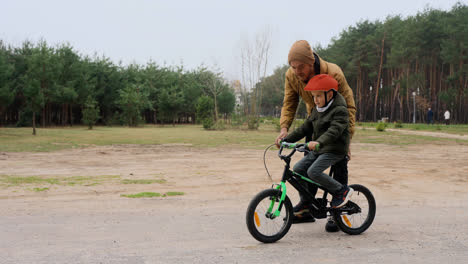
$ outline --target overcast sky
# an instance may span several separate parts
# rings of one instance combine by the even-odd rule
[[[56,0],[0,0],[0,40],[18,47],[25,40],[37,42],[41,37],[51,45],[69,43],[81,54],[91,56],[95,53],[109,57],[115,62],[146,64],[151,59],[160,65],[166,64],[172,66],[183,64],[188,69],[193,69],[203,64],[210,67],[217,65],[229,79],[238,78],[240,49],[243,39],[253,39],[255,34],[269,28],[272,33],[272,45],[269,60],[269,73],[276,67],[287,63],[287,54],[293,42],[300,39],[308,40],[312,46],[319,44],[326,47],[333,37],[338,37],[340,32],[362,20],[379,20],[384,21],[387,16],[401,15],[405,17],[421,12],[427,7],[449,11],[458,0],[346,0],[322,1],[304,0],[292,1],[262,0],[177,0],[173,1],[153,0],[82,0],[78,1]],[[459,1],[466,4],[468,0]]]

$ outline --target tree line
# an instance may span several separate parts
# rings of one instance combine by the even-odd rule
[[[242,54],[242,81],[227,82],[220,73],[201,66],[193,70],[187,70],[182,66],[161,66],[152,61],[144,65],[132,64],[125,66],[114,63],[105,56],[83,56],[66,43],[52,47],[42,40],[37,43],[26,41],[19,47],[13,47],[0,40],[0,126],[57,126],[80,124],[126,125],[133,126],[143,123],[203,123],[206,128],[212,127],[220,117],[226,118],[237,109],[237,113],[248,118],[249,127],[258,128],[258,116],[279,116],[284,94],[284,80],[288,65],[278,66],[270,76],[265,74],[270,42],[266,36],[255,40],[259,49],[247,47]],[[362,21],[344,30],[326,47],[317,46],[313,48],[323,59],[341,66],[354,93],[357,110],[357,121],[375,121],[384,118],[394,121],[411,122],[415,116],[418,122],[424,122],[428,107],[433,108],[435,120],[443,120],[443,112],[450,110],[453,122],[468,123],[468,81],[467,77],[468,7],[458,2],[450,11],[428,9],[415,15],[404,18],[400,16],[387,17],[384,21]],[[305,118],[305,108],[302,102],[297,113]]]
[[[460,123],[468,123],[468,81],[467,76],[468,46],[468,9],[466,5],[458,3],[449,11],[429,9],[407,18],[399,16],[388,17],[383,21],[363,21],[342,31],[339,37],[333,39],[327,47],[318,46],[313,49],[325,60],[339,65],[343,70],[349,84],[353,90],[357,109],[357,121],[376,121],[386,117],[393,121],[412,122],[415,113],[417,122],[425,122],[428,108],[433,108],[435,120],[443,120],[443,113],[448,109],[452,114],[452,121]],[[283,97],[284,75],[289,66],[277,67],[272,75],[267,77],[259,84],[264,86],[262,115],[278,115]],[[304,109],[298,113],[304,114]]]
[[[37,43],[26,41],[19,47],[8,46],[0,40],[0,125],[36,126],[36,121],[41,127],[54,126],[63,126],[77,124],[86,124],[91,126],[96,122],[106,125],[123,124],[133,126],[143,123],[181,123],[196,122],[198,117],[205,118],[215,118],[219,115],[228,115],[233,112],[235,101],[234,92],[220,74],[201,66],[194,70],[186,71],[182,66],[174,67],[160,66],[153,62],[143,65],[131,64],[127,66],[117,65],[105,56],[96,56],[92,58],[78,54],[70,45],[64,44],[53,47],[42,40]]]

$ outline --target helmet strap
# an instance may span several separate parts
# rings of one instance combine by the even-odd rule
[[[327,97],[328,97],[327,95],[329,91],[324,91],[325,102],[325,106],[327,106],[329,102]],[[330,90],[333,91],[333,95],[331,99],[332,101],[334,97],[335,97],[336,93],[336,91],[334,90]]]

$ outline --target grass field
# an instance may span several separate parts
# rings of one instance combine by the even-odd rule
[[[388,123],[386,128],[390,128],[414,130],[425,131],[438,132],[454,134],[463,135],[468,135],[468,124],[453,125],[437,124],[432,125],[416,123],[417,124],[407,123],[403,123],[401,128],[396,127],[396,124],[392,123]],[[369,122],[358,122],[356,126],[371,127],[376,127],[377,123]]]
[[[32,128],[0,128],[0,152],[47,152],[56,150],[94,146],[129,144],[190,144],[196,147],[216,147],[220,146],[262,149],[273,143],[278,133],[273,125],[263,125],[256,131],[233,129],[214,131],[205,130],[198,125],[160,126],[148,125],[140,128],[118,127],[96,127],[92,130],[79,126],[68,128],[38,128],[36,136],[32,136]],[[406,135],[396,132],[387,131],[381,132],[371,129],[361,129],[365,127],[373,127],[376,123],[359,123],[352,141],[354,143],[366,143],[399,145],[416,144],[468,144],[468,140],[452,139],[413,135]],[[468,125],[453,125],[445,127],[441,125],[442,129],[436,131],[463,135],[468,134]],[[402,129],[410,128],[425,131],[435,131],[429,126],[420,124],[419,128],[404,124]],[[388,128],[393,128],[391,123]]]
[[[38,185],[49,185],[74,186],[78,185],[85,186],[93,186],[118,180],[120,179],[120,175],[112,175],[88,176],[59,177],[55,176],[56,177],[30,176],[26,177],[18,176],[4,175],[0,175],[0,186],[7,187],[11,187],[27,185],[33,184]],[[126,180],[122,180],[122,183],[126,184]],[[43,191],[45,190],[38,189],[34,191]],[[160,181],[156,180],[153,182],[161,183]]]

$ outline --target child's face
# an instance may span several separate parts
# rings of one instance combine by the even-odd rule
[[[314,98],[314,103],[319,107],[324,107],[325,105],[325,95],[324,91],[311,91]],[[330,100],[332,96],[332,91],[330,91],[326,93],[328,98],[327,97],[327,101],[331,101]]]

